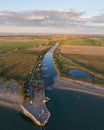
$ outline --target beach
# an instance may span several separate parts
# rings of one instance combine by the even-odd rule
[[[85,93],[94,95],[104,97],[104,86],[99,86],[91,83],[79,81],[70,79],[68,79],[57,76],[58,77],[55,77],[54,81],[53,88],[67,90],[77,91]]]

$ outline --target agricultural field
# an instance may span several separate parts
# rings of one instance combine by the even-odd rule
[[[89,74],[93,75],[93,78],[79,79],[80,80],[91,82],[99,84],[104,84],[104,46],[104,42],[102,37],[90,37],[88,40],[88,37],[77,37],[73,38],[73,37],[66,40],[66,39],[61,41],[58,49],[55,53],[54,56],[55,62],[56,60],[56,65],[59,71],[60,75],[65,76],[63,77],[71,78],[68,73],[71,70],[76,69],[80,69],[84,71],[89,73]],[[91,42],[92,41],[94,42]]]
[[[22,37],[0,37],[0,49],[17,49],[15,48],[20,49],[24,49],[28,47],[35,47],[42,46],[46,46],[50,45],[51,41],[50,39],[42,37],[35,37],[29,36],[31,37],[20,36]]]
[[[0,37],[0,78],[3,78],[5,80],[9,80],[13,79],[17,81],[22,84],[28,80],[31,74],[33,67],[35,64],[37,60],[37,58],[40,54],[40,53],[48,48],[52,45],[50,39],[42,37],[24,37],[20,36],[22,37]]]
[[[28,79],[28,77],[31,73],[33,67],[38,53],[34,53],[34,51],[32,55],[32,52],[22,51],[10,52],[12,51],[4,51],[6,52],[2,52],[0,55],[0,73],[1,77],[2,77],[8,80],[13,79],[20,81],[24,81]]]
[[[78,36],[80,37],[77,36],[75,37],[69,37],[68,39],[68,37],[63,40],[60,40],[60,45],[74,45],[87,46],[104,46],[104,37],[98,36],[97,37],[91,36],[87,37],[89,36],[82,36],[84,37]]]
[[[71,58],[75,63],[75,60],[77,64],[80,63],[78,64],[86,68],[87,69],[89,69],[94,72],[98,74],[102,74],[100,75],[104,76],[104,55],[93,55],[89,54],[91,55],[87,55],[77,54],[79,55],[75,54],[65,54],[65,57],[66,55],[68,59],[68,57]]]
[[[82,54],[87,55],[103,55],[104,57],[104,45],[103,47],[99,46],[85,46],[71,45],[61,45],[60,48],[61,53],[65,53],[66,55],[66,53],[71,54],[81,54],[84,55]]]

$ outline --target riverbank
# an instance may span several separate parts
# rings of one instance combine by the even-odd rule
[[[0,105],[8,108],[11,108],[16,110],[21,111],[20,104],[22,103],[23,99],[20,93],[21,86],[19,86],[19,84],[15,81],[14,80],[8,81],[0,80]]]
[[[75,81],[70,79],[62,78],[58,76],[54,79],[54,82],[53,87],[57,89],[69,90],[82,92],[85,93],[94,95],[102,97],[104,97],[104,86],[100,86],[90,83],[78,81]]]

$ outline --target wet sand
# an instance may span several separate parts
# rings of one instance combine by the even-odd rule
[[[68,90],[78,91],[81,92],[94,95],[104,97],[104,86],[100,86],[90,83],[78,81],[75,81],[70,79],[62,78],[58,76],[57,76],[54,81],[55,81],[55,82],[53,86],[54,88]]]

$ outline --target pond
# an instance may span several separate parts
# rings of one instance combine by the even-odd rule
[[[80,69],[73,69],[69,71],[69,75],[74,78],[90,78],[94,77],[90,74]]]

